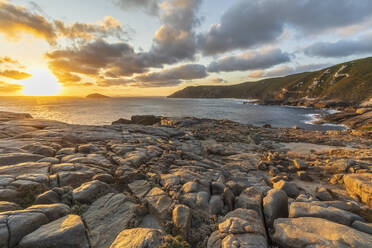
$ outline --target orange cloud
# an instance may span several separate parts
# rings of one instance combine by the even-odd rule
[[[17,84],[11,84],[0,81],[0,93],[13,93],[21,90],[22,88],[22,86]]]
[[[28,73],[22,72],[15,70],[3,70],[5,71],[0,71],[0,75],[1,77],[5,77],[10,78],[16,80],[22,80],[31,77],[32,75]]]
[[[0,2],[0,32],[1,32],[12,38],[19,38],[20,33],[29,33],[37,37],[43,38],[47,40],[50,44],[54,44],[57,36],[54,29],[53,25],[47,20],[43,17],[39,15],[28,12],[24,7],[20,6],[16,6],[11,4],[7,2]]]

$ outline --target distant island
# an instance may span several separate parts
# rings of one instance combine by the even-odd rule
[[[94,94],[90,94],[86,96],[86,98],[93,99],[98,99],[107,98],[111,98],[109,97],[108,96],[97,93],[92,93]]]

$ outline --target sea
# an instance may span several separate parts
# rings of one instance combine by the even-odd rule
[[[101,125],[107,125],[120,118],[125,118],[129,119],[133,115],[154,115],[172,117],[193,117],[213,119],[226,119],[245,124],[260,126],[264,124],[270,124],[272,127],[283,128],[297,127],[312,130],[341,130],[347,128],[341,125],[327,124],[316,124],[316,121],[324,115],[335,111],[328,109],[317,109],[300,107],[282,106],[269,106],[250,104],[243,104],[248,100],[238,99],[177,99],[161,97],[136,97],[92,99],[73,97],[0,97],[0,111],[27,113],[31,114],[34,118],[49,119],[56,120],[72,124]]]

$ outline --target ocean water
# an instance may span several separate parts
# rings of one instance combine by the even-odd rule
[[[0,97],[0,111],[18,112],[29,113],[35,118],[51,119],[73,124],[84,124],[99,125],[108,124],[120,118],[129,118],[133,115],[156,115],[172,117],[181,117],[192,116],[200,118],[221,119],[227,119],[245,124],[249,124],[260,126],[267,123],[275,127],[291,127],[296,126],[302,128],[314,130],[324,130],[345,129],[345,127],[337,125],[321,125],[313,124],[313,121],[325,114],[327,114],[330,110],[293,107],[253,105],[242,104],[246,100],[234,99],[169,99],[162,97],[115,98],[99,99],[91,99],[67,97]]]

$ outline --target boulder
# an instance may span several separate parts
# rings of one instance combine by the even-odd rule
[[[157,123],[160,123],[161,119],[161,117],[159,117],[152,115],[139,115],[135,116],[132,116],[131,119],[132,124],[145,125],[153,125]]]
[[[188,206],[182,205],[176,205],[172,213],[172,217],[174,225],[181,234],[182,234],[186,239],[191,226],[191,210]]]
[[[37,196],[34,203],[37,204],[48,204],[59,203],[61,201],[61,197],[55,191],[51,190],[49,190]]]
[[[265,248],[269,247],[266,238],[266,233],[264,224],[263,224],[261,216],[255,210],[241,209],[236,209],[225,216],[222,221],[218,226],[218,231],[215,232],[209,237],[207,245],[208,248],[226,248],[243,247],[254,248],[258,247]]]
[[[135,214],[136,204],[132,202],[123,194],[117,194],[109,193],[92,203],[86,212],[82,216],[89,231],[89,237],[92,248],[109,248],[119,233],[130,226],[136,216]]]
[[[132,193],[139,199],[143,199],[150,190],[151,188],[151,186],[149,182],[145,180],[137,180],[132,183],[128,184],[128,186]]]
[[[74,187],[78,187],[83,184],[83,183],[88,182],[91,180],[95,173],[91,171],[86,171],[82,172],[60,172],[57,174],[59,179],[59,187],[70,186]]]
[[[168,194],[161,189],[157,187],[155,187],[150,190],[146,196],[145,199],[148,205],[150,213],[158,218],[160,219],[158,220],[164,221],[170,219],[170,213],[171,209],[172,201]]]
[[[289,216],[290,218],[307,217],[313,217],[326,219],[334,222],[350,226],[355,220],[359,220],[363,221],[363,218],[357,215],[344,210],[343,210],[329,206],[322,206],[313,204],[310,202],[294,202],[290,205]]]
[[[285,192],[281,190],[276,189],[272,189],[267,193],[266,197],[263,198],[263,207],[265,219],[266,222],[269,227],[272,227],[274,220],[278,218],[287,218],[288,216],[288,198]]]
[[[293,163],[295,167],[299,170],[306,170],[308,168],[308,164],[301,160],[293,160]]]
[[[139,228],[130,229],[124,230],[116,237],[115,241],[111,244],[110,248],[147,248],[145,247],[152,248],[156,248],[162,243],[162,239],[164,235],[159,229]]]
[[[261,213],[262,209],[262,200],[263,196],[260,190],[257,189],[253,187],[249,187],[242,191],[240,195],[239,196],[235,198],[235,206],[236,208],[240,208],[253,209],[260,213]]]
[[[224,205],[223,201],[220,195],[212,195],[209,201],[209,210],[212,215],[217,215],[221,213],[223,213],[222,212]]]
[[[121,118],[116,121],[112,122],[112,125],[123,125],[132,124],[132,121],[127,119]]]
[[[98,147],[92,144],[86,144],[78,146],[78,152],[88,154],[96,152],[100,150]]]
[[[96,174],[92,179],[94,180],[98,180],[105,183],[109,184],[113,184],[115,181],[114,177],[112,175],[105,173],[98,173],[100,174]]]
[[[89,204],[91,203],[100,197],[105,195],[111,191],[110,187],[106,183],[96,180],[94,181],[88,182],[83,184],[79,187],[73,190],[73,200],[84,204]]]
[[[279,181],[273,185],[275,189],[278,189],[284,191],[288,196],[292,198],[296,198],[300,193],[300,191],[298,187],[295,183],[292,183],[282,180],[280,181]]]
[[[185,193],[191,193],[198,192],[198,183],[194,182],[188,182],[184,184],[182,188]]]
[[[222,241],[222,248],[233,248],[237,247],[252,248],[267,248],[269,247],[267,241],[263,236],[255,234],[247,233],[243,234],[239,234],[229,235],[225,238]]]
[[[332,195],[331,194],[328,189],[327,189],[323,187],[316,189],[316,193],[315,195],[319,200],[324,201],[332,201],[333,199]]]
[[[362,174],[349,174],[344,176],[344,182],[347,192],[351,195],[355,195],[359,197],[362,202],[366,204],[370,207],[372,208],[372,174],[370,173],[366,173]]]
[[[276,243],[284,247],[298,248],[311,247],[336,247],[365,248],[369,248],[372,243],[372,235],[361,232],[347,226],[332,222],[328,220],[318,218],[306,217],[302,217],[300,218],[278,219],[274,221],[275,232],[272,239]]]
[[[43,225],[48,223],[49,221],[45,214],[39,212],[19,211],[15,211],[13,212],[6,212],[3,214],[7,216],[7,224],[9,232],[8,237],[8,242],[9,247],[15,247],[20,241],[23,237],[36,230]],[[3,217],[0,215],[0,219]]]
[[[222,197],[223,197],[223,201],[225,206],[227,206],[228,210],[228,211],[232,211],[234,208],[234,204],[235,196],[231,189],[226,187],[224,190]]]
[[[40,227],[40,228],[24,237],[19,244],[19,248],[57,248],[61,247],[68,248],[89,248],[89,244],[87,236],[84,225],[80,217],[76,215],[69,215],[49,223]]]

